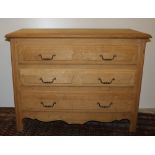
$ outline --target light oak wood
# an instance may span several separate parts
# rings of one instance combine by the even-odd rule
[[[23,118],[21,114],[22,113],[21,108],[20,99],[20,95],[18,95],[20,91],[20,88],[18,80],[19,82],[19,77],[17,73],[18,73],[18,67],[17,54],[16,52],[12,52],[16,50],[15,44],[16,46],[16,42],[15,40],[11,40],[11,52],[12,50],[11,54],[12,70],[13,81],[14,95],[15,106],[16,116],[16,122],[17,130],[19,130],[19,131],[23,129],[23,121],[22,123]]]
[[[144,54],[146,43],[152,37],[148,34],[128,29],[25,29],[5,35],[11,43],[11,52],[14,90],[14,94],[16,110],[17,130],[23,130],[23,125],[22,120],[26,117],[43,121],[63,120],[69,123],[84,123],[91,120],[100,121],[111,121],[124,119],[128,119],[130,122],[130,126],[129,131],[134,132],[136,129],[137,114],[138,110],[144,59]]]
[[[151,35],[133,30],[129,29],[22,29],[15,32],[7,34],[6,36],[8,39],[13,38],[65,38],[63,37],[70,38],[74,38],[72,37],[79,38],[116,38],[123,38],[142,39],[146,39],[151,38]]]
[[[86,92],[82,93],[74,93],[65,92],[67,93],[53,92],[52,90],[51,92],[33,91],[26,92],[28,91],[21,93],[21,102],[23,111],[65,111],[63,110],[77,111],[82,112],[80,111],[91,112],[131,112],[133,108],[133,102],[135,97],[133,93],[128,94],[124,93],[96,93],[97,92],[91,93]]]
[[[100,87],[109,86],[134,86],[135,80],[135,70],[125,69],[127,70],[115,69],[108,70],[104,69],[97,69],[99,68],[93,69],[63,69],[63,67],[60,68],[62,69],[48,69],[28,68],[20,69],[20,78],[22,85],[36,85],[52,87],[53,86],[102,86]]]
[[[131,120],[132,115],[131,117],[130,113],[107,113],[89,112],[71,112],[67,111],[63,112],[34,112],[31,111],[27,112],[23,112],[22,115],[23,118],[27,118],[38,119],[42,121],[48,122],[49,121],[61,120],[65,121],[70,124],[77,124],[75,123],[81,124],[85,123],[89,121],[95,121],[93,120],[99,121],[110,122],[114,120],[121,120],[122,118],[125,119]]]
[[[18,48],[19,56],[19,60],[21,64],[35,64],[33,63],[40,64],[136,64],[137,60],[137,54],[138,46],[133,43],[123,44],[115,43],[115,45],[112,41],[111,44],[108,44],[103,41],[100,40],[96,42],[95,43],[95,39],[92,45],[92,42],[90,45],[90,40],[86,39],[82,42],[78,39],[72,39],[68,40],[56,39],[55,40],[51,39],[47,39],[47,41],[42,40],[38,40],[37,42],[32,41],[22,42],[24,43],[19,43]],[[101,42],[100,44],[98,43]]]

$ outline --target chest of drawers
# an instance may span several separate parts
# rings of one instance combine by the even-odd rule
[[[144,58],[145,44],[152,37],[148,34],[128,29],[24,29],[11,33],[7,34],[6,37],[11,43],[12,66],[15,103],[16,111],[17,129],[22,131],[23,127],[22,119],[26,117],[43,121],[63,120],[69,123],[84,123],[88,121],[100,121],[107,122],[123,119],[128,119],[130,122],[130,131],[135,131],[136,127],[137,113],[138,109]]]

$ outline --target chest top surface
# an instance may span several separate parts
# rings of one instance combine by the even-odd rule
[[[97,38],[114,39],[148,39],[152,37],[152,36],[146,33],[145,33],[130,29],[21,29],[14,32],[10,33],[9,33],[5,36],[8,40],[14,38]]]

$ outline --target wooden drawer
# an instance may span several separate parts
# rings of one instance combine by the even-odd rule
[[[86,93],[88,92],[82,93],[71,93],[63,92],[65,93],[55,92],[27,92],[23,93],[22,91],[21,99],[22,109],[26,111],[51,111],[68,110],[72,110],[79,111],[77,110],[89,111],[110,112],[129,112],[131,111],[133,106],[134,96],[133,94],[117,93]]]
[[[53,69],[48,69],[28,68],[23,68],[21,69],[20,70],[20,80],[22,85],[29,86],[49,86],[98,86],[102,86],[100,87],[107,86],[134,86],[135,82],[135,70],[133,69],[87,69],[67,68],[61,69],[63,68]]]
[[[138,46],[134,44],[118,44],[118,45],[111,42],[111,44],[107,44],[102,40],[97,41],[92,39],[91,41],[89,40],[83,40],[83,43],[81,39],[63,40],[56,39],[54,40],[48,40],[45,42],[44,40],[40,41],[24,42],[20,45],[20,42],[18,46],[19,56],[19,62],[21,63],[34,64],[136,64],[137,60],[137,58]],[[92,42],[94,41],[95,43]]]

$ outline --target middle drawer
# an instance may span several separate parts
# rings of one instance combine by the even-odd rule
[[[23,68],[21,69],[20,70],[20,80],[22,85],[27,86],[54,86],[102,86],[100,87],[107,86],[134,86],[135,82],[135,70],[133,69],[94,69],[86,68],[88,69],[67,68],[49,69],[27,68]]]

